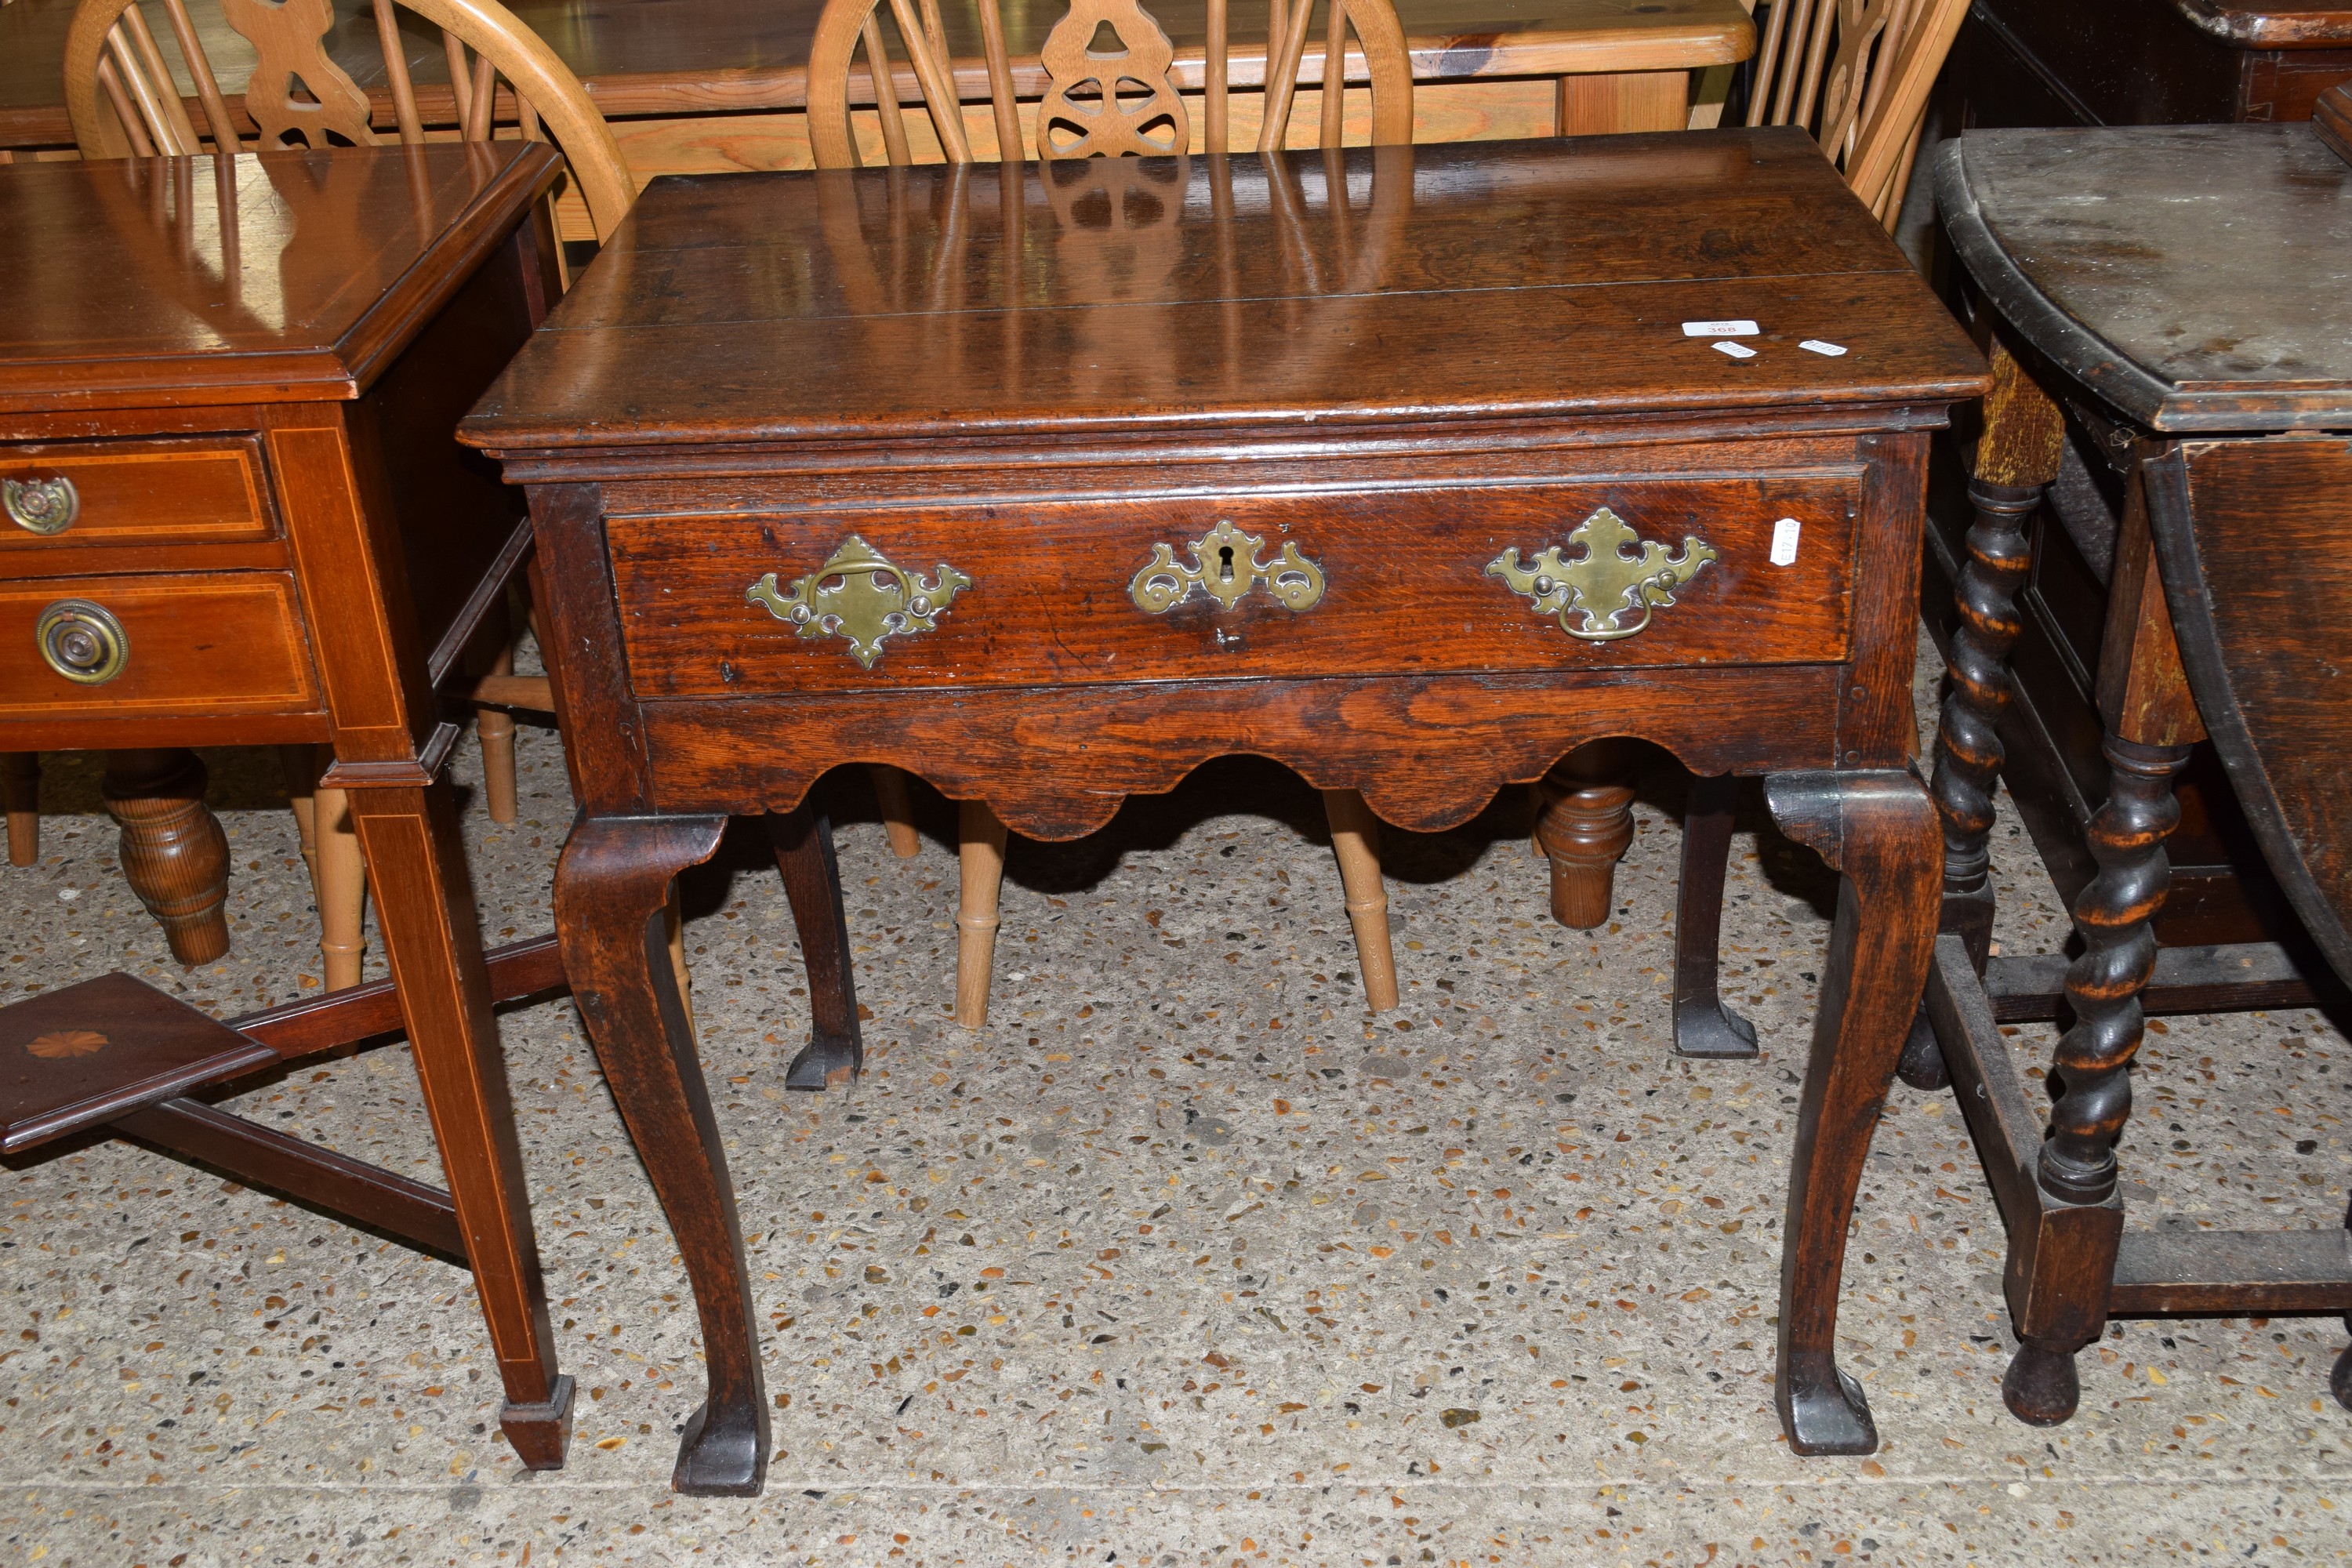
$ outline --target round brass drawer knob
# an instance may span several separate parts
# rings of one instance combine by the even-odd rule
[[[126,667],[129,651],[127,633],[113,615],[96,604],[80,600],[61,600],[45,608],[36,626],[36,639],[43,658],[52,669],[68,679],[85,684],[102,684],[119,676]]]
[[[11,521],[34,533],[47,535],[63,531],[75,521],[79,512],[79,495],[70,479],[61,476],[50,479],[0,479],[0,508]]]

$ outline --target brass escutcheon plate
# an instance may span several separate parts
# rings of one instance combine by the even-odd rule
[[[943,562],[937,565],[934,578],[929,583],[889,562],[859,536],[850,535],[818,571],[795,580],[788,592],[778,592],[776,573],[768,573],[746,591],[746,600],[794,626],[802,638],[840,636],[850,643],[849,654],[866,669],[874,668],[887,637],[936,630],[938,618],[961,591],[973,585],[971,577]]]
[[[1564,561],[1559,545],[1547,547],[1524,567],[1515,546],[1486,565],[1485,574],[1498,577],[1515,593],[1528,597],[1538,615],[1557,616],[1562,630],[1582,641],[1610,641],[1633,637],[1647,627],[1654,608],[1674,605],[1673,591],[1690,582],[1706,563],[1719,559],[1716,550],[1702,540],[1686,534],[1680,551],[1671,555],[1661,542],[1643,540],[1610,509],[1602,506],[1569,535],[1570,546],[1581,546],[1582,554]],[[1621,624],[1628,615],[1639,616],[1630,625]]]
[[[1131,600],[1147,614],[1162,614],[1186,600],[1197,588],[1227,611],[1262,582],[1270,596],[1295,613],[1309,610],[1322,598],[1326,584],[1321,569],[1286,541],[1273,563],[1262,563],[1256,557],[1265,545],[1264,538],[1243,533],[1228,520],[1221,520],[1206,535],[1186,546],[1193,560],[1190,567],[1180,564],[1170,543],[1154,543],[1152,558],[1133,577],[1129,587]]]

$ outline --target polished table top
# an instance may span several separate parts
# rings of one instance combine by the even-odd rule
[[[678,176],[652,184],[633,216],[464,426],[466,440],[501,450],[713,441],[781,441],[1290,424],[1305,418],[1364,422],[1846,404],[1949,404],[1980,385],[1981,360],[1802,132],[1780,129],[1353,150],[1339,156],[1116,161],[1020,167]],[[1729,317],[1759,321],[1753,358],[1721,354],[1681,324]],[[1836,358],[1800,349],[1808,338],[1843,346]]]
[[[728,0],[518,0],[510,8],[583,79],[604,113],[677,115],[801,107],[805,98],[805,65],[822,0],[754,4]],[[1399,0],[1398,6],[1421,79],[1559,74],[1582,70],[1685,69],[1743,59],[1754,49],[1753,26],[1738,0]],[[70,144],[59,77],[64,37],[76,0],[16,0],[0,8],[0,146]],[[333,0],[337,21],[327,49],[362,86],[382,89],[384,80],[372,12],[365,0]],[[217,6],[199,1],[191,8],[226,93],[240,94],[254,60],[253,48],[221,20]],[[1012,0],[1003,7],[1011,55],[1033,62],[1046,33],[1066,9],[1062,0]],[[1150,7],[1176,43],[1180,77],[1196,81],[1204,30],[1202,0],[1170,0]],[[413,72],[421,83],[446,82],[446,66],[437,30],[402,11]],[[974,8],[950,3],[941,11],[952,55],[977,67],[982,53]],[[1231,26],[1237,51],[1265,34],[1265,0],[1234,0]],[[157,25],[162,47],[177,58],[170,31]],[[984,97],[985,82],[975,74],[968,91]]]
[[[457,253],[498,241],[496,218],[520,189],[546,182],[559,160],[543,143],[515,142],[165,159],[0,164],[0,413],[92,406],[352,397],[382,365],[383,356],[471,268]]]
[[[1973,277],[2040,349],[2130,416],[2160,431],[2325,428],[2352,423],[2352,334],[2345,331],[2352,289],[2352,169],[2306,123],[1972,132],[1935,152],[1937,197],[1954,243]]]

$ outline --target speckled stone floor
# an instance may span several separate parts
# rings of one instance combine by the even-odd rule
[[[871,1056],[860,1087],[811,1099],[780,1088],[806,1017],[782,889],[750,834],[688,884],[700,1028],[756,1268],[777,1448],[763,1499],[677,1499],[666,1479],[702,1378],[682,1271],[568,1002],[511,1012],[502,1025],[562,1361],[582,1391],[568,1468],[527,1475],[499,1438],[485,1335],[465,1273],[129,1145],[94,1144],[9,1170],[0,1270],[12,1308],[0,1350],[0,1554],[50,1564],[672,1563],[1328,1564],[2326,1561],[2352,1554],[2352,1420],[2325,1390],[2344,1329],[2331,1318],[2123,1322],[2084,1360],[2083,1413],[2042,1433],[2002,1411],[2001,1229],[1951,1099],[1897,1089],[1872,1154],[1845,1292],[1843,1364],[1868,1387],[1885,1445],[1872,1460],[1795,1459],[1778,1435],[1769,1383],[1785,1159],[1833,887],[1818,860],[1749,821],[1731,876],[1727,988],[1762,1031],[1762,1060],[1706,1065],[1671,1058],[1667,990],[1679,785],[1663,766],[1646,783],[1614,921],[1589,935],[1552,925],[1517,799],[1447,835],[1388,839],[1406,1004],[1391,1017],[1364,1014],[1335,869],[1312,794],[1278,768],[1234,761],[1076,845],[1013,847],[992,1026],[971,1035],[950,1023],[954,863],[942,802],[919,859],[894,860],[854,775],[834,795]],[[122,966],[223,1015],[303,994],[318,974],[307,887],[268,757],[210,755],[235,862],[230,959],[184,973],[121,881],[90,759],[50,758],[41,864],[0,874],[0,984],[20,994]],[[2124,1153],[2137,1223],[2340,1224],[2352,1048],[2319,1015],[2278,1013],[2156,1025]],[[297,1069],[242,1104],[287,1130],[439,1180],[404,1047]],[[491,939],[544,928],[551,865],[572,812],[552,734],[524,731],[524,821],[503,830],[465,813]],[[2000,940],[2016,952],[2054,946],[2065,924],[2026,842],[2003,823]]]

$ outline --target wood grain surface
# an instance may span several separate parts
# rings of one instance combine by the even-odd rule
[[[79,501],[76,520],[60,532],[44,535],[0,525],[0,552],[45,552],[51,555],[82,545],[135,545],[264,540],[274,532],[264,503],[257,446],[248,437],[192,441],[78,443],[0,442],[0,479],[22,481],[67,480]],[[29,554],[11,571],[38,570],[44,558]]]
[[[15,163],[0,180],[0,226],[12,236],[0,264],[0,414],[58,409],[353,397],[508,234],[512,203],[552,184],[562,165],[553,148],[531,142],[244,155],[236,158]],[[453,265],[419,266],[429,247]]]
[[[2340,423],[2352,394],[2352,339],[2344,331],[2344,300],[2352,297],[2352,169],[2302,124],[1974,132],[1935,152],[1936,192],[1954,244],[1976,282],[2044,355],[2126,415],[2158,431],[2185,433],[2323,428]]]
[[[1783,129],[1586,139],[1559,143],[1357,149],[1342,153],[1024,167],[1018,204],[1006,206],[1000,178],[944,168],[681,179],[650,187],[619,247],[583,278],[464,426],[462,438],[494,450],[635,445],[1256,426],[1409,421],[1441,407],[1449,418],[1949,401],[1976,390],[1982,363],[1803,132]],[[1763,353],[1739,361],[1683,333],[1682,321],[1754,318]],[[1020,248],[988,242],[1011,218],[1030,236]],[[1837,358],[1799,350],[1807,338],[1846,347]],[[1055,308],[1003,310],[1003,302],[1044,299]]]

